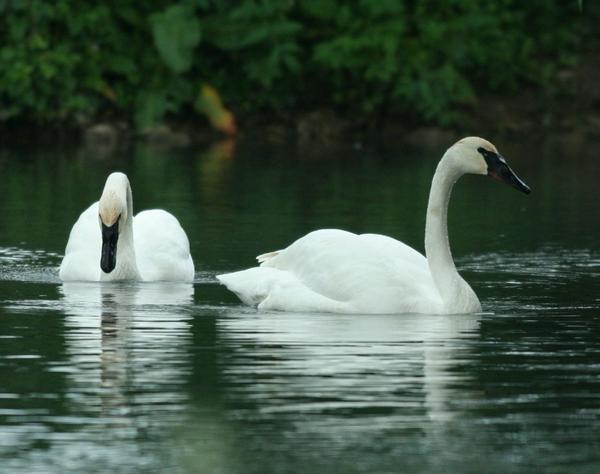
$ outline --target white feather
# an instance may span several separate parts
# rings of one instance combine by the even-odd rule
[[[341,230],[328,229],[311,232],[266,261],[259,267],[239,272],[218,276],[219,280],[240,297],[243,302],[249,305],[258,305],[260,309],[269,310],[365,313],[421,312],[425,309],[423,301],[435,301],[441,308],[441,300],[433,285],[425,257],[401,242],[382,235],[368,234],[358,235]],[[402,278],[408,272],[413,278]]]
[[[131,217],[132,203],[128,203],[129,211],[123,211],[128,215],[120,224],[117,248],[117,267],[109,274],[103,272],[100,267],[102,240],[99,217],[100,200],[92,205],[81,214],[71,230],[59,274],[62,281],[134,280],[147,281],[194,281],[194,265],[190,253],[189,242],[186,234],[175,217],[164,210],[149,210],[141,212],[136,217]],[[113,173],[108,180],[104,190],[115,185],[130,187],[127,178],[121,173]],[[116,174],[120,180],[112,179]]]
[[[450,250],[447,231],[447,212],[451,191],[456,180],[465,173],[486,174],[488,169],[481,148],[496,153],[496,149],[489,142],[477,137],[467,137],[449,148],[442,158],[433,177],[427,212],[425,235],[426,258],[420,253],[395,239],[381,235],[369,234],[358,235],[341,230],[317,230],[299,239],[285,249],[259,256],[260,267],[218,276],[218,280],[239,296],[244,303],[266,310],[360,313],[471,313],[481,311],[481,306],[475,293],[456,271]]]

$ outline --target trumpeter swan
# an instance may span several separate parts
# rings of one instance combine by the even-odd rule
[[[134,217],[131,186],[126,174],[115,172],[108,176],[100,200],[83,212],[71,230],[64,257],[60,266],[59,275],[62,281],[108,281],[125,280],[148,281],[194,281],[194,266],[190,253],[187,235],[174,216],[163,210],[149,210],[141,212]]]
[[[237,272],[217,276],[219,280],[245,303],[266,310],[360,313],[436,313],[443,314],[480,312],[482,307],[475,293],[457,271],[451,254],[447,231],[447,211],[453,184],[466,173],[486,175],[509,184],[524,193],[529,193],[530,189],[511,169],[492,144],[480,137],[467,137],[457,142],[446,151],[439,163],[433,177],[427,210],[425,232],[425,247],[427,258],[405,244],[387,236],[372,234],[358,235],[341,230],[328,229],[313,231],[282,250],[257,256],[260,266]]]

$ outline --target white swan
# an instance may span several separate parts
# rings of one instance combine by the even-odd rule
[[[100,201],[93,204],[81,214],[71,231],[59,272],[59,277],[64,281],[110,281],[125,280],[148,281],[194,281],[194,265],[190,254],[188,238],[175,217],[164,210],[150,210],[141,212],[134,217],[130,183],[126,175],[119,172],[114,172],[108,176]]]
[[[261,266],[216,277],[245,303],[266,310],[354,313],[435,313],[444,314],[480,312],[482,307],[475,293],[457,272],[451,254],[447,231],[447,212],[452,186],[465,173],[487,175],[507,183],[526,193],[530,192],[529,187],[517,177],[491,143],[479,137],[468,137],[459,141],[446,151],[438,165],[432,181],[426,218],[425,239],[426,257],[399,241],[382,235],[368,234],[358,235],[340,230],[320,230],[309,233],[285,249],[256,257]]]

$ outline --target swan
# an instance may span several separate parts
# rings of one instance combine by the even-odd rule
[[[71,230],[63,259],[59,271],[59,276],[62,281],[118,281],[123,280],[146,281],[175,281],[192,282],[194,277],[194,265],[190,253],[187,235],[173,215],[163,210],[149,210],[138,213],[134,218],[131,187],[126,174],[119,172],[113,172],[108,176],[100,200],[92,205],[81,214]]]
[[[400,241],[383,235],[369,234],[358,235],[344,230],[330,229],[316,230],[297,240],[285,249],[257,256],[260,266],[237,272],[217,276],[218,280],[248,305],[257,306],[259,310],[352,313],[420,313],[441,314],[474,313],[481,311],[481,305],[474,291],[458,273],[451,254],[447,230],[447,209],[453,185],[464,174],[486,175],[506,183],[527,194],[531,190],[512,170],[493,144],[479,137],[466,137],[457,142],[444,153],[433,176],[426,217],[425,236],[426,257]]]

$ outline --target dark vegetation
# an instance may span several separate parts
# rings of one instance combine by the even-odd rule
[[[86,125],[99,121],[121,121],[140,131],[166,121],[185,121],[215,114],[202,91],[209,84],[242,122],[247,117],[258,116],[284,122],[317,109],[332,111],[339,117],[351,117],[359,124],[374,126],[391,117],[415,125],[455,126],[467,120],[511,121],[487,101],[491,97],[534,101],[537,124],[547,116],[547,104],[571,103],[584,92],[578,78],[589,57],[594,57],[600,12],[599,2],[531,0],[419,0],[158,0],[154,1],[0,0],[0,123],[65,123]]]

